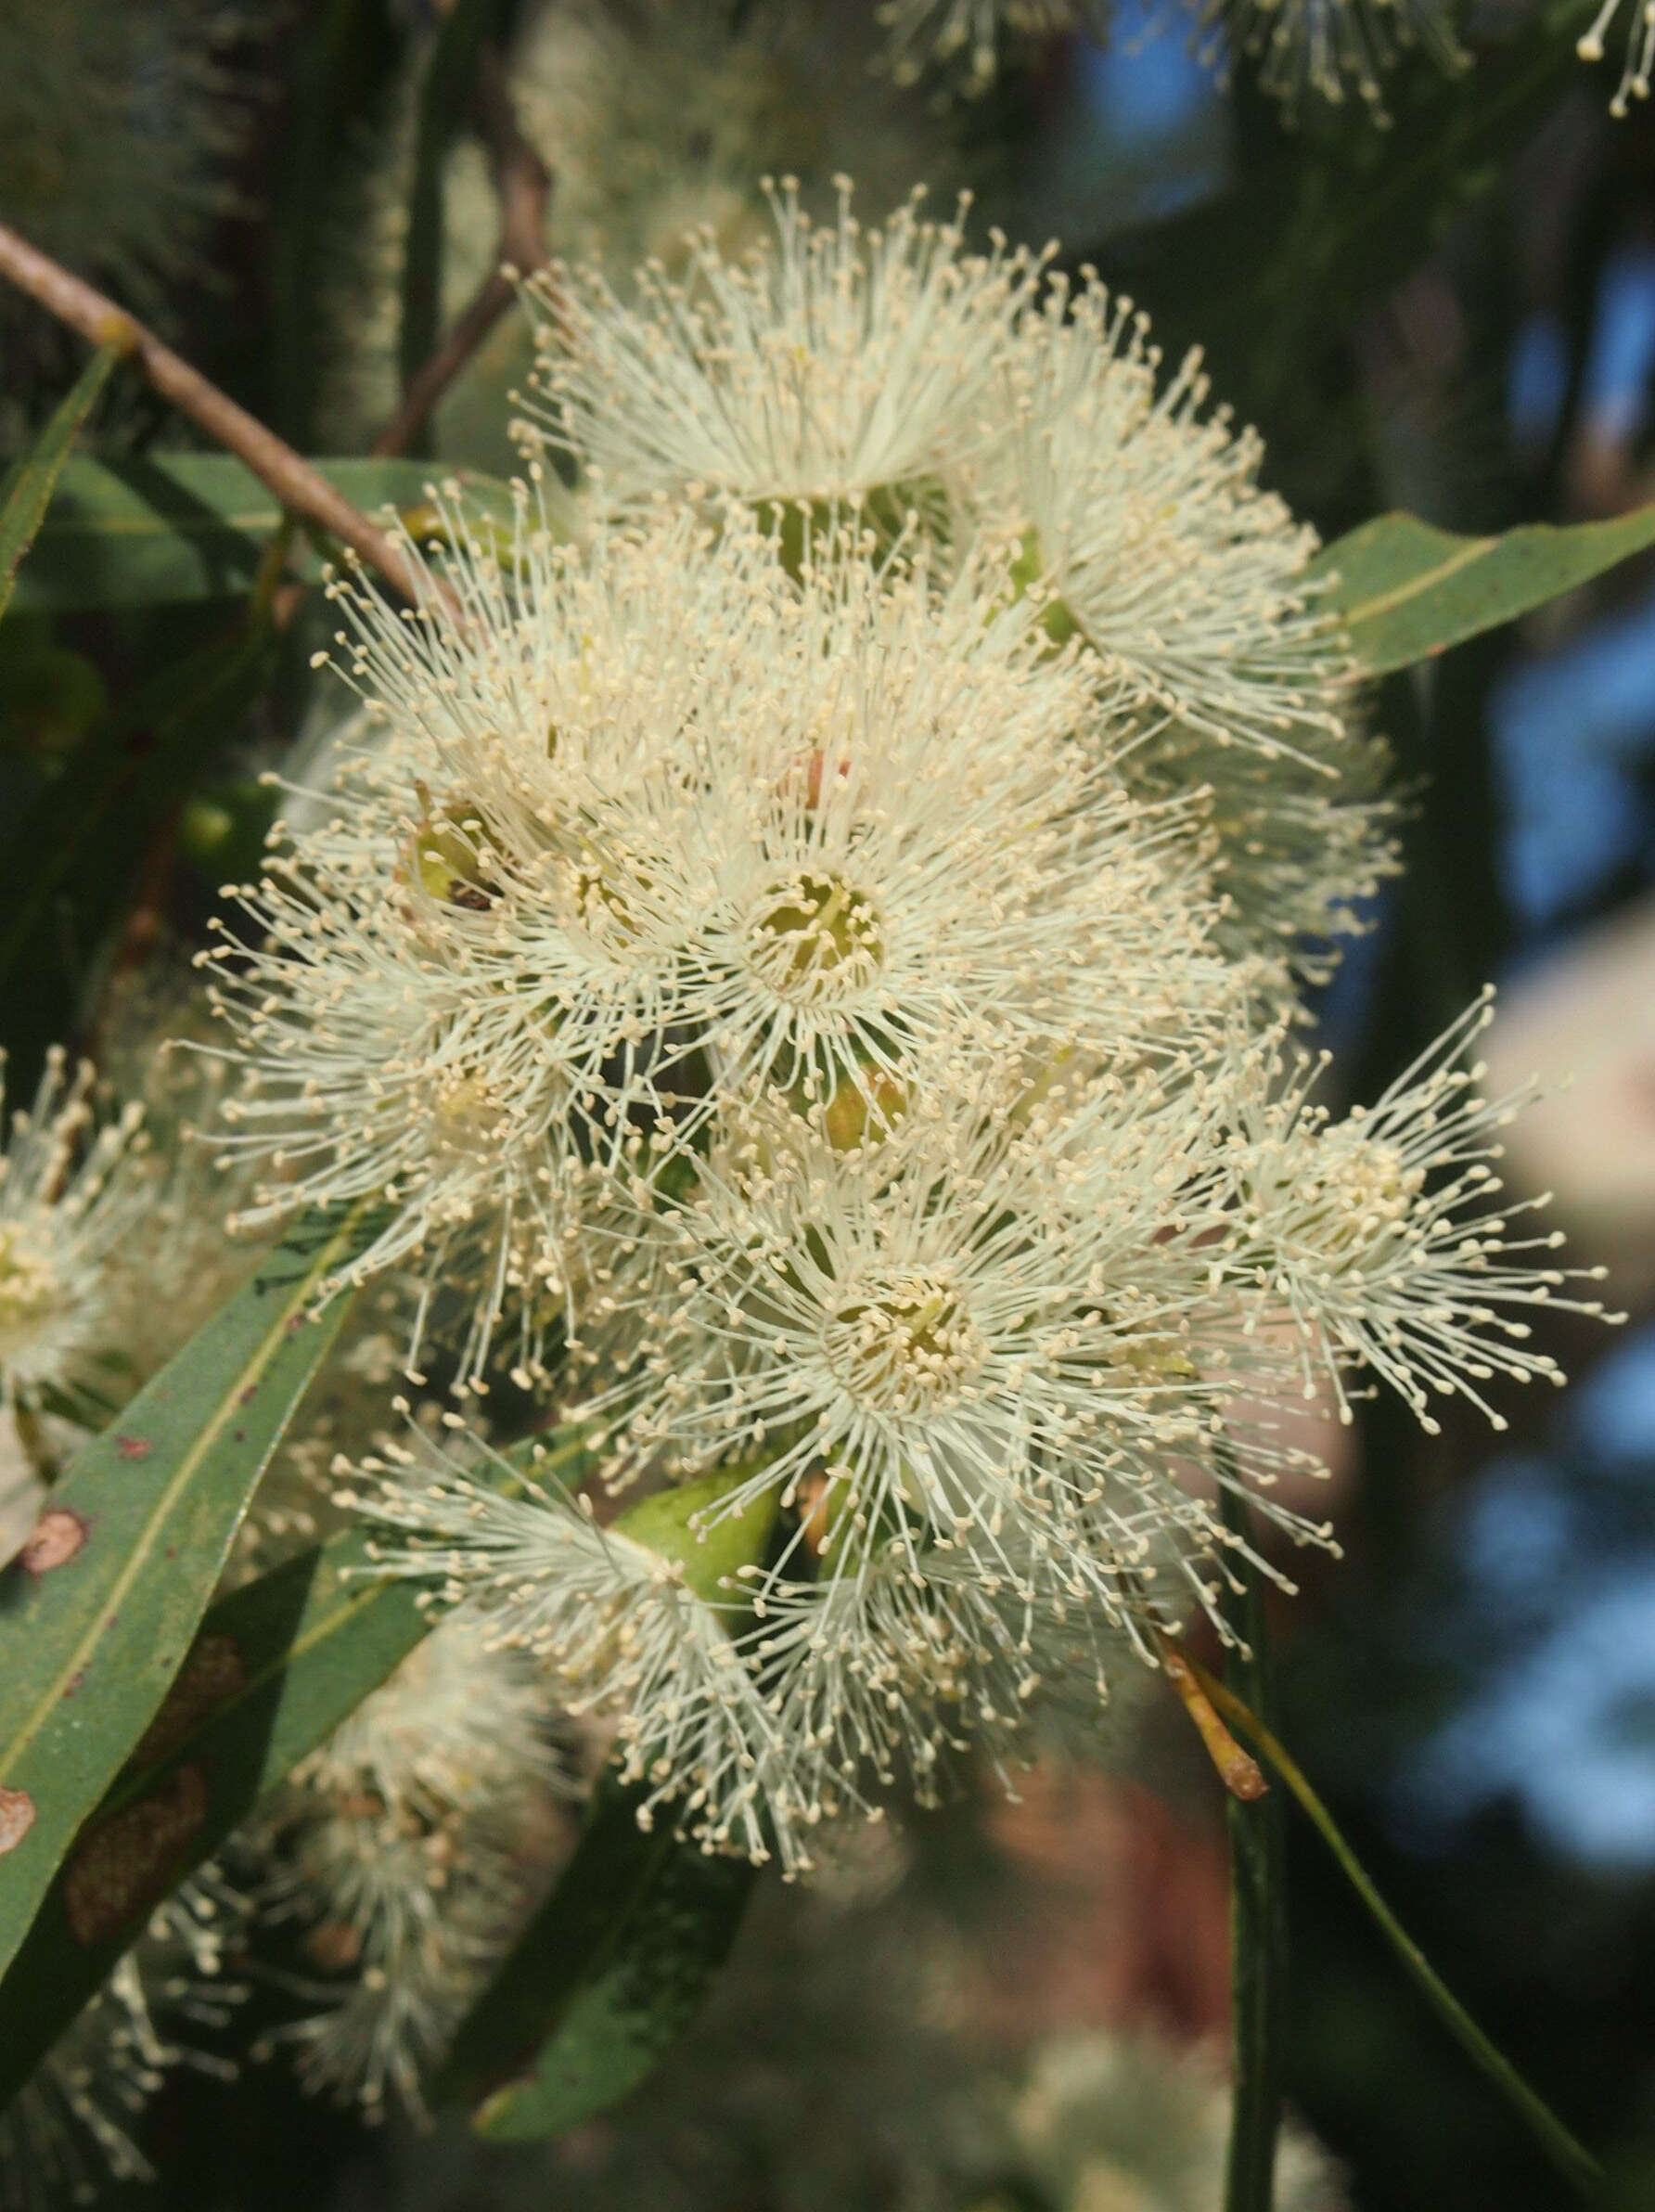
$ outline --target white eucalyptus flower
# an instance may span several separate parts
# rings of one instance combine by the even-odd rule
[[[1158,718],[1200,729],[1213,743],[1251,745],[1270,754],[1294,754],[1306,735],[1341,736],[1351,674],[1348,648],[1319,602],[1325,587],[1305,572],[1317,538],[1256,482],[1264,448],[1253,431],[1236,432],[1224,409],[1204,415],[1210,386],[1194,352],[1163,385],[1147,319],[1127,298],[1113,299],[1089,272],[1077,289],[1054,276],[1037,312],[1026,315],[1004,386],[1008,431],[979,470],[981,512],[991,526],[1012,524],[1028,532],[1022,571],[1061,599],[1047,623],[1078,628],[1101,662],[1110,691]]]
[[[981,448],[991,432],[983,406],[1019,312],[1035,281],[1040,258],[996,241],[986,255],[965,251],[962,223],[923,221],[917,194],[880,228],[866,229],[852,212],[850,181],[840,178],[838,220],[818,227],[801,210],[793,179],[771,195],[776,243],[730,263],[709,238],[698,244],[682,282],[648,268],[638,275],[636,305],[624,304],[599,272],[560,267],[531,282],[526,297],[545,324],[537,413],[543,437],[567,449],[619,500],[697,486],[746,499],[856,506],[879,495],[898,510]]]
[[[641,1477],[671,1485],[608,1526],[557,1482],[417,1447],[367,1467],[380,1565],[484,1610],[494,1634],[551,1661],[569,1700],[615,1716],[628,1779],[648,1785],[647,1809],[704,1843],[806,1870],[811,1829],[900,1783],[930,1795],[952,1757],[978,1747],[1011,1759],[1036,1701],[1106,1696],[1118,1653],[1155,1658],[1158,1636],[1198,1606],[1213,1613],[1233,1541],[1212,1500],[1214,1487],[1244,1487],[1258,1511],[1298,1541],[1328,1539],[1271,1497],[1278,1474],[1316,1469],[1289,1433],[1293,1392],[1366,1368],[1394,1385],[1428,1423],[1426,1386],[1479,1395],[1482,1377],[1552,1372],[1514,1313],[1562,1300],[1563,1278],[1487,1211],[1486,1129],[1505,1112],[1462,1096],[1473,1079],[1452,1063],[1477,1010],[1366,1115],[1328,1127],[1269,1038],[1192,1067],[993,1080],[966,1092],[921,1087],[850,1125],[771,1096],[725,1109],[690,1189],[639,1186],[613,1213],[585,1356],[605,1382],[577,1411],[589,1479],[615,1490]]]
[[[1563,1270],[1546,1258],[1563,1243],[1562,1232],[1511,1234],[1511,1224],[1545,1206],[1545,1196],[1501,1202],[1499,1132],[1516,1117],[1528,1091],[1488,1101],[1477,1094],[1484,1069],[1462,1064],[1464,1051],[1493,1018],[1493,992],[1488,990],[1366,1108],[1356,1107],[1336,1123],[1311,1094],[1326,1061],[1307,1063],[1289,1075],[1277,1053],[1260,1055],[1251,1096],[1240,1088],[1233,1162],[1238,1234],[1223,1265],[1240,1284],[1251,1279],[1303,1332],[1303,1395],[1315,1396],[1320,1374],[1333,1383],[1343,1420],[1351,1417],[1342,1375],[1351,1369],[1374,1372],[1398,1392],[1430,1434],[1438,1427],[1429,1408],[1431,1395],[1464,1396],[1500,1430],[1507,1424],[1481,1391],[1493,1378],[1564,1380],[1551,1355],[1530,1347],[1533,1316],[1549,1308],[1603,1317],[1602,1303],[1563,1294],[1572,1281],[1603,1280],[1605,1269]]]
[[[421,2083],[537,1901],[561,1838],[555,1800],[565,1787],[548,1730],[546,1699],[532,1667],[490,1645],[472,1622],[458,1616],[442,1624],[294,1775],[260,1827],[271,1862],[262,1902],[275,1917],[304,1923],[306,1951],[316,1967],[343,1978],[315,1989],[316,2010],[280,2035],[296,2048],[301,2080],[379,2116],[392,2103],[421,2112]]]
[[[31,1108],[15,1112],[0,1150],[0,1405],[32,1405],[45,1394],[69,1395],[97,1383],[93,1357],[101,1349],[111,1309],[110,1261],[145,1211],[150,1189],[141,1134],[142,1108],[135,1103],[100,1121],[93,1069],[84,1062],[70,1074],[62,1048],[53,1048]]]
[[[487,1451],[441,1452],[423,1437],[362,1464],[348,1499],[380,1525],[374,1554],[383,1571],[430,1581],[503,1648],[532,1654],[565,1710],[612,1722],[620,1780],[635,1790],[640,1824],[667,1823],[708,1851],[734,1851],[793,1878],[813,1871],[819,1827],[847,1813],[878,1817],[879,1793],[902,1782],[930,1803],[949,1760],[987,1745],[1002,1756],[1019,1748],[1034,1692],[1080,1683],[1096,1706],[1110,1691],[1103,1667],[1113,1640],[1078,1609],[1014,1594],[994,1563],[958,1550],[893,1540],[853,1575],[840,1575],[824,1550],[817,1570],[802,1578],[766,1563],[777,1516],[773,1490],[732,1512],[740,1470],[654,1496],[605,1527],[545,1460],[528,1474]]]
[[[495,1645],[533,1656],[564,1709],[615,1723],[622,1781],[645,1786],[638,1817],[648,1826],[660,1815],[709,1850],[735,1849],[760,1862],[774,1858],[789,1877],[809,1867],[808,1829],[822,1815],[822,1785],[807,1746],[787,1738],[733,1640],[746,1603],[734,1570],[761,1544],[770,1516],[764,1510],[723,1522],[712,1542],[686,1541],[685,1522],[695,1507],[731,1488],[725,1481],[707,1496],[680,1494],[640,1509],[641,1529],[599,1525],[587,1499],[566,1487],[556,1460],[540,1455],[526,1473],[486,1450],[457,1458],[417,1438],[360,1467],[367,1486],[346,1498],[396,1534],[378,1537],[375,1556],[386,1572],[435,1581],[442,1598],[462,1602]]]
[[[814,1521],[835,1575],[868,1573],[888,1547],[963,1549],[987,1581],[1033,1602],[1087,1604],[1114,1625],[1141,1612],[1166,1559],[1200,1593],[1210,1575],[1215,1518],[1180,1477],[1209,1461],[1220,1410],[1244,1386],[1268,1390],[1277,1355],[1244,1332],[1235,1301],[1208,1294],[1223,1218],[1213,1196],[1214,1092],[1188,1069],[1100,1077],[1036,1104],[1011,1084],[911,1099],[890,1130],[847,1149],[831,1141],[825,1114],[737,1113],[703,1164],[699,1189],[644,1217],[639,1240],[659,1244],[635,1290],[619,1267],[594,1358],[624,1372],[581,1410],[612,1427],[610,1481],[657,1462],[690,1474],[750,1456],[757,1462],[719,1511],[730,1513],[768,1494],[802,1517],[783,1563],[797,1561]]]
[[[552,1215],[568,1185],[553,1190],[545,1138],[561,1100],[554,1069],[543,1054],[505,1056],[494,1027],[480,1032],[476,1003],[483,987],[458,944],[433,948],[409,910],[406,855],[419,853],[420,828],[387,820],[366,875],[324,830],[286,873],[273,873],[242,894],[267,943],[250,958],[233,939],[212,957],[213,1001],[239,1031],[239,1049],[226,1055],[244,1080],[221,1107],[220,1161],[246,1179],[262,1164],[277,1179],[257,1182],[232,1226],[257,1229],[308,1207],[378,1198],[385,1216],[340,1280],[358,1282],[396,1264],[412,1263],[423,1286],[412,1327],[411,1363],[419,1357],[431,1300],[461,1275],[472,1298],[460,1357],[463,1379],[485,1363],[508,1302],[518,1325],[516,1358],[525,1369],[537,1365],[546,1319],[533,1314],[536,1300],[556,1309],[562,1284]]]
[[[1073,654],[1056,654],[986,554],[940,589],[923,555],[898,569],[871,566],[854,535],[827,533],[789,578],[761,527],[733,516],[716,535],[688,518],[601,537],[584,553],[544,538],[528,506],[508,568],[477,547],[450,563],[469,616],[465,631],[406,623],[369,594],[348,593],[353,676],[389,727],[384,745],[334,821],[312,828],[244,902],[265,941],[250,953],[233,938],[212,959],[249,1087],[230,1103],[225,1152],[276,1167],[245,1219],[378,1194],[390,1217],[353,1273],[412,1260],[429,1285],[463,1279],[476,1291],[461,1379],[476,1376],[509,1308],[523,1371],[534,1371],[548,1322],[578,1294],[589,1212],[639,1146],[688,1141],[723,1092],[769,1083],[827,1099],[846,1083],[878,1087],[923,1060],[1076,1048],[1094,1057],[1176,1054],[1220,1029],[1240,983],[1212,948],[1193,806],[1132,798],[1100,753],[1072,741],[1092,696]]]

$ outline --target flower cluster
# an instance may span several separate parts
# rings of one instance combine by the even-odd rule
[[[1131,304],[904,207],[883,230],[809,223],[784,185],[774,248],[732,266],[706,241],[682,284],[647,276],[628,306],[597,276],[547,284],[541,418],[510,532],[471,527],[451,496],[431,547],[459,612],[400,615],[346,577],[338,665],[365,700],[368,734],[210,958],[241,1075],[224,1149],[259,1175],[251,1218],[373,1193],[383,1223],[357,1274],[395,1267],[416,1282],[412,1358],[480,1393],[499,1378],[560,1395],[579,1446],[532,1464],[416,1438],[357,1466],[349,1498],[379,1524],[380,1565],[463,1601],[494,1646],[548,1667],[567,1705],[607,1715],[647,1812],[703,1843],[804,1869],[817,1823],[901,1781],[928,1792],[956,1749],[1011,1752],[1034,1700],[1109,1674],[1222,1589],[1241,1540],[1212,1500],[1235,1492],[1302,1541],[1325,1534],[1272,1501],[1272,1485],[1306,1462],[1287,1404],[1376,1374],[1417,1408],[1554,1370],[1527,1330],[1546,1304],[1595,1307],[1498,1201],[1498,1131],[1513,1102],[1483,1102],[1461,1060],[1481,1004],[1367,1112],[1331,1119],[1293,1050],[1298,981],[1387,863],[1373,762],[1308,534],[1257,483],[1258,444],[1212,410],[1195,361],[1167,376]],[[580,474],[582,529],[554,534],[535,484],[551,438]]]
[[[537,1901],[563,1837],[555,1802],[561,1777],[532,1673],[517,1658],[487,1649],[471,1625],[457,1619],[439,1627],[286,1784],[251,1839],[271,1856],[260,1901],[272,1919],[302,1924],[302,1948],[312,1973],[327,1977],[304,1989],[313,2006],[280,2036],[295,2048],[301,2081],[378,2117],[391,2103],[421,2112],[421,2082]]]

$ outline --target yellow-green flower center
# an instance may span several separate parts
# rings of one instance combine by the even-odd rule
[[[751,925],[751,955],[755,970],[779,996],[802,1001],[849,995],[868,984],[882,965],[886,945],[873,900],[839,877],[802,871],[769,887]]]
[[[0,1360],[16,1355],[65,1303],[63,1286],[58,1274],[46,1258],[18,1228],[0,1226]]]
[[[955,1402],[981,1370],[987,1350],[956,1290],[945,1281],[917,1277],[874,1290],[872,1295],[846,1303],[834,1313],[826,1331],[825,1348],[829,1365],[848,1393],[872,1410],[921,1414]]]

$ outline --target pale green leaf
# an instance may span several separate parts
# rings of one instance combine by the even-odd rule
[[[1379,675],[1415,663],[1523,614],[1580,585],[1655,544],[1655,504],[1606,521],[1564,526],[1529,525],[1486,538],[1456,534],[1401,512],[1377,517],[1325,548],[1312,567],[1337,579],[1326,603],[1340,612],[1358,661],[1367,674]]]

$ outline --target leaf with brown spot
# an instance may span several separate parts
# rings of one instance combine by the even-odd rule
[[[118,1921],[115,1890],[100,1874],[93,1905],[86,1894],[111,1846],[99,1838],[128,1838],[128,1859],[141,1857],[137,1840],[149,1836],[149,1864],[156,1868],[155,1830],[175,1836],[178,1847],[158,1867],[165,1888],[209,1857],[300,1760],[322,1743],[425,1635],[433,1620],[412,1583],[373,1576],[367,1531],[352,1530],[286,1563],[211,1607],[170,1697],[53,1884],[23,1947],[0,1983],[0,2108],[25,2083],[42,2055],[106,1979],[156,1901],[133,1881],[122,1893]],[[577,1487],[593,1463],[579,1431],[554,1437],[541,1465]],[[187,1769],[206,1789],[203,1817],[185,1833],[173,1778]],[[143,1826],[120,1824],[152,1804]],[[84,1933],[94,1923],[103,1931],[94,1941]]]
[[[16,1955],[77,1832],[104,1797],[160,1704],[214,1588],[246,1505],[310,1378],[337,1334],[349,1301],[338,1297],[318,1318],[312,1317],[320,1289],[360,1249],[366,1207],[301,1224],[131,1404],[121,1432],[154,1446],[144,1461],[129,1464],[112,1430],[86,1446],[54,1493],[51,1517],[80,1525],[72,1572],[9,1572],[0,1609],[0,1787],[33,1800],[35,1820],[0,1863],[0,1973]],[[245,1441],[229,1434],[238,1419]]]
[[[187,1867],[189,1840],[206,1820],[207,1794],[200,1768],[192,1766],[178,1769],[156,1792],[89,1828],[71,1850],[64,1873],[63,1897],[70,1926],[78,1942],[94,1945],[123,1928],[153,1908]]]
[[[89,1524],[81,1515],[67,1507],[54,1506],[45,1512],[17,1557],[23,1572],[36,1577],[62,1565],[78,1555],[86,1539]]]
[[[8,1853],[19,1844],[36,1820],[36,1809],[32,1799],[24,1792],[0,1788],[0,1857]]]

